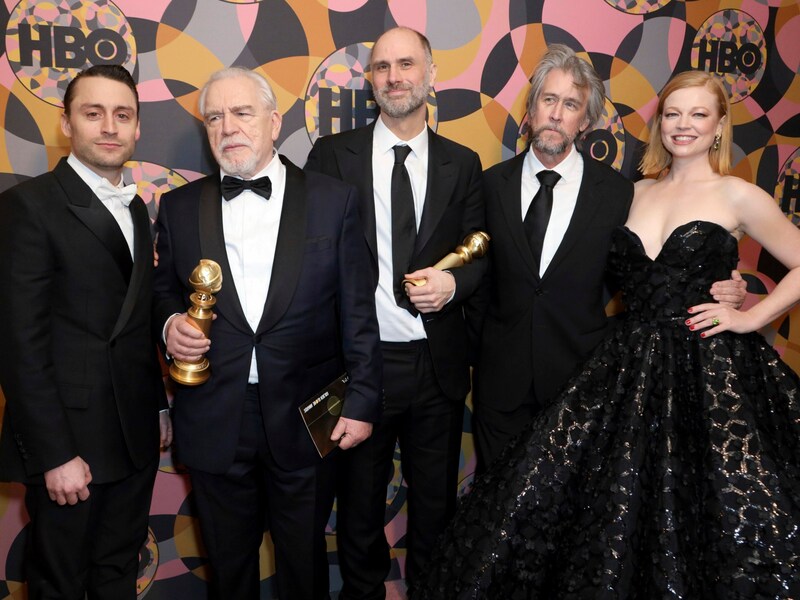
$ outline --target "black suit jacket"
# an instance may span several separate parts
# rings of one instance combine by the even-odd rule
[[[116,480],[156,459],[159,451],[158,409],[167,407],[151,322],[152,278],[152,243],[147,208],[138,196],[131,204],[135,235],[133,262],[122,232],[113,217],[63,158],[54,170],[12,188],[0,195],[0,296],[0,350],[0,382],[7,401],[0,444],[0,476],[7,481],[42,482],[42,473],[79,455],[89,464],[95,484]]]
[[[633,193],[633,184],[614,170],[584,154],[584,173],[573,216],[563,239],[549,267],[540,279],[524,230],[521,214],[521,184],[525,152],[486,171],[484,178],[488,230],[492,238],[490,273],[480,297],[489,301],[485,309],[476,382],[476,402],[502,410],[512,410],[520,405],[533,384],[538,402],[548,402],[600,341],[608,324],[603,301],[606,261],[612,231],[626,221]]]
[[[260,397],[269,448],[278,465],[290,471],[312,465],[319,459],[297,408],[346,369],[350,376],[343,415],[363,421],[376,421],[380,416],[381,368],[371,269],[357,210],[357,193],[353,187],[318,174],[307,175],[281,156],[286,166],[286,185],[271,281],[261,321],[253,332],[244,315],[228,263],[223,230],[219,174],[215,174],[183,186],[163,196],[157,221],[159,264],[155,274],[156,318],[161,325],[173,314],[188,309],[189,275],[201,258],[216,260],[222,268],[223,280],[214,311],[218,315],[211,328],[210,380],[196,387],[178,386],[174,407],[175,436],[179,458],[188,466],[212,473],[225,473],[233,461],[240,428],[252,352],[256,351]]]
[[[427,191],[410,270],[432,266],[462,243],[466,234],[484,229],[485,223],[481,184],[481,161],[474,151],[438,135],[429,129],[429,147]],[[463,303],[477,288],[487,268],[487,259],[476,259],[472,263],[452,270],[456,283],[455,297],[438,312],[422,315],[437,380],[444,394],[456,401],[463,401],[470,387],[469,376],[467,333],[463,312]],[[372,168],[373,125],[318,139],[307,158],[306,171],[318,171],[356,185],[361,199],[359,207],[371,256],[371,267],[377,286],[378,272],[377,243]]]

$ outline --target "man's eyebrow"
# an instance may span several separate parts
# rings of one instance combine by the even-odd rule
[[[408,56],[404,57],[397,58],[394,62],[396,63],[411,62],[416,62],[413,56]],[[372,63],[373,66],[377,66],[388,65],[393,61],[385,60],[379,60]]]
[[[87,102],[80,105],[78,109],[83,110],[90,108],[105,110],[109,107],[100,103],[91,103]],[[118,105],[111,107],[111,111],[125,110],[130,111],[134,111],[134,107],[130,105]]]
[[[206,116],[211,115],[218,115],[222,114],[227,111],[228,112],[255,111],[254,105],[244,104],[230,107],[226,109],[224,108],[207,107]]]
[[[545,91],[541,93],[541,97],[552,97],[564,100],[565,101],[572,101],[576,103],[581,103],[582,99],[579,97],[569,95],[563,96],[555,92],[549,92]]]

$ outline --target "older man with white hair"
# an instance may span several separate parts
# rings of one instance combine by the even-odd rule
[[[332,434],[342,450],[356,446],[368,437],[380,413],[380,355],[369,257],[358,215],[356,189],[324,175],[305,174],[273,149],[282,124],[273,93],[264,77],[239,67],[215,72],[200,93],[200,109],[219,172],[179,188],[163,197],[157,222],[159,263],[155,276],[156,318],[164,327],[167,353],[178,360],[193,362],[206,355],[212,370],[207,382],[194,386],[179,385],[173,406],[179,459],[189,468],[203,536],[213,572],[212,590],[218,599],[259,599],[259,552],[265,516],[275,546],[277,590],[280,598],[316,600],[328,597],[328,567],[324,530],[332,507],[334,482],[332,456],[320,459],[297,408],[345,371],[350,375],[342,414]],[[222,267],[222,287],[216,296],[215,316],[208,338],[191,324],[186,314],[190,274],[201,259],[212,259]]]

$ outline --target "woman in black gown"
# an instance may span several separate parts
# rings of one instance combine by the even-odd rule
[[[800,598],[800,380],[756,331],[771,322],[800,300],[800,233],[763,190],[729,175],[732,133],[727,92],[709,73],[694,71],[679,74],[662,90],[642,171],[652,178],[639,182],[627,224],[614,233],[608,268],[620,281],[627,313],[555,402],[505,452],[462,503],[427,571],[410,592],[413,599],[479,598],[506,599],[542,598],[711,599]],[[714,303],[707,292],[714,281],[725,279],[738,262],[738,239],[748,233],[789,270],[770,295],[745,312]]]

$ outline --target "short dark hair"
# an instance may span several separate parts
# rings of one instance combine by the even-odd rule
[[[66,89],[63,101],[65,114],[70,115],[70,105],[75,94],[75,84],[81,79],[87,77],[101,77],[119,82],[124,84],[133,92],[136,102],[136,114],[139,115],[139,97],[135,82],[129,71],[122,66],[114,64],[115,65],[94,65],[78,73],[69,83]]]

